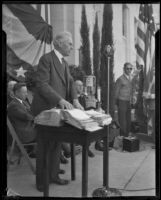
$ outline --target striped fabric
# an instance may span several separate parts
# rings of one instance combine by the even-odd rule
[[[140,6],[139,17],[139,21],[137,31],[137,43],[136,47],[137,51],[137,67],[139,67],[139,65],[143,65],[144,75],[143,95],[144,99],[144,113],[146,114],[147,118],[147,133],[148,135],[152,135],[153,130],[152,123],[152,118],[150,104],[155,98],[155,25],[153,15],[153,9],[151,4],[141,4]]]
[[[50,12],[47,11],[51,8],[47,5],[41,4],[37,5],[25,4],[3,4],[2,11],[3,15],[2,24],[3,29],[7,36],[7,73],[15,79],[19,81],[26,81],[33,73],[36,69],[38,63],[41,56],[49,52],[53,49],[52,38],[52,27],[46,22],[50,22]]]
[[[143,65],[144,69],[144,96],[149,98],[154,97],[154,93],[153,95],[151,90],[150,92],[150,88],[153,77],[153,71],[155,67],[155,27],[153,15],[153,11],[152,4],[141,4],[140,6],[139,17],[139,21],[137,31],[137,42],[136,46],[137,52],[137,68],[139,65]]]

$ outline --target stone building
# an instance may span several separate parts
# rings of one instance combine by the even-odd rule
[[[115,47],[114,62],[114,77],[115,79],[122,74],[122,67],[125,62],[130,62],[135,66],[136,58],[136,54],[135,43],[137,34],[136,31],[138,20],[139,12],[139,8],[140,4],[112,4],[113,12],[113,39]],[[80,62],[80,56],[81,36],[80,34],[81,20],[82,4],[49,4],[44,6],[44,12],[41,7],[41,14],[47,22],[51,24],[53,28],[53,35],[61,31],[66,30],[70,31],[73,35],[74,49],[71,55],[68,59],[69,64],[74,64],[78,66]],[[103,10],[104,4],[85,4],[86,10],[87,20],[90,32],[89,31],[91,61],[92,61],[93,47],[93,42],[92,37],[95,19],[96,12],[98,15],[98,21],[100,32],[101,37],[102,27]],[[156,4],[153,4],[153,10],[156,23],[161,23],[159,22],[160,16],[160,3]],[[48,9],[48,17],[45,12],[45,9]]]

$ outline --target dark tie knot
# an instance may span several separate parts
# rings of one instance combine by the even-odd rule
[[[64,71],[65,69],[66,63],[64,58],[62,58],[62,64]]]
[[[65,63],[65,60],[62,56],[62,63]]]
[[[27,103],[28,102],[22,101],[24,106],[28,109],[30,109],[30,105]]]

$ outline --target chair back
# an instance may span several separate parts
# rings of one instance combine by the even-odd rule
[[[23,144],[18,137],[14,128],[10,121],[8,115],[7,118],[7,125],[10,133],[14,141],[16,141],[17,144],[20,149],[21,152],[25,157],[33,173],[35,174],[35,168],[32,163],[29,157],[27,152],[24,147],[26,144],[26,146],[29,145],[34,145],[37,143],[33,143]],[[12,151],[11,154],[12,156]]]

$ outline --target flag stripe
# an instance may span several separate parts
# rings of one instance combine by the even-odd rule
[[[144,52],[142,48],[137,44],[136,46],[137,50],[137,54],[142,58],[144,59]]]
[[[149,85],[152,80],[153,75],[152,74],[152,67],[155,67],[155,54],[154,56],[155,48],[155,42],[154,33],[155,29],[154,22],[152,5],[150,4],[141,4],[139,14],[139,21],[137,31],[137,35],[138,35],[136,47],[137,51],[137,58],[136,56],[137,61],[137,65],[140,64],[141,60],[143,62],[144,70],[144,92],[148,90]]]
[[[137,29],[138,39],[140,39],[144,41],[145,39],[145,32],[143,32],[140,28],[140,27]]]
[[[3,28],[4,30],[7,34],[7,43],[10,48],[14,51],[17,57],[19,57],[26,62],[30,62],[28,63],[32,65],[37,65],[41,56],[46,52],[46,53],[51,51],[52,49],[52,44],[50,44],[50,45],[40,40],[36,40],[34,36],[28,33],[28,32],[19,19],[12,14],[8,8],[4,6],[3,13]],[[13,25],[14,23],[14,27]]]
[[[17,17],[25,27],[29,33],[33,35],[36,39],[38,39],[42,41],[44,41],[49,44],[52,42],[52,27],[47,24],[47,23],[45,24],[45,22],[36,10],[29,4],[7,4],[7,6],[13,14],[13,15]],[[44,23],[43,27],[42,28],[41,23]],[[42,37],[40,36],[44,36],[45,34],[45,37]],[[34,26],[31,25],[33,24],[34,22]],[[44,13],[45,15],[45,11],[44,9]],[[26,11],[22,13],[22,11]],[[31,23],[32,20],[32,24]],[[39,9],[39,6],[38,7]]]

